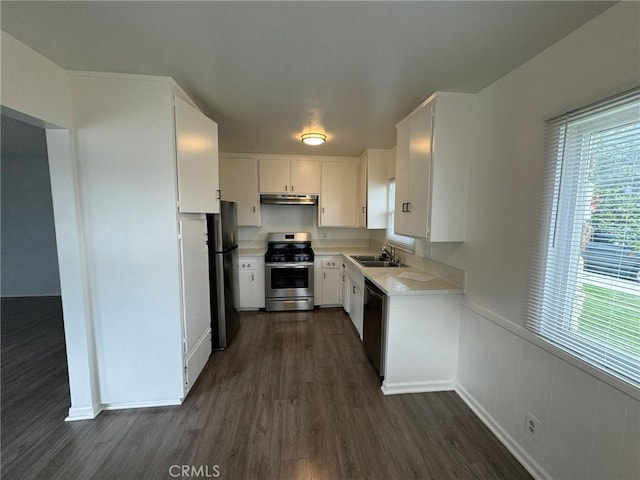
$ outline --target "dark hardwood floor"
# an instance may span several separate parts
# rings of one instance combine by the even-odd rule
[[[213,355],[183,406],[102,412],[94,421],[65,423],[69,398],[59,298],[2,300],[2,479],[137,479],[208,478],[247,479],[485,479],[527,479],[531,477],[453,392],[383,396],[376,376],[365,355],[349,319],[339,308],[299,313],[244,313],[240,333],[227,351]]]

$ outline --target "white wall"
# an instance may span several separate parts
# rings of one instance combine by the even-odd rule
[[[97,410],[98,390],[95,362],[95,350],[84,251],[84,242],[80,212],[81,199],[77,179],[77,167],[68,129],[71,124],[71,104],[67,71],[63,69],[4,32],[0,32],[2,84],[0,102],[4,114],[35,125],[47,127],[46,131],[59,267],[64,320],[71,403],[69,419],[93,418]]]
[[[467,271],[467,306],[464,310],[461,337],[458,380],[461,393],[516,452],[540,477],[567,478],[640,478],[640,409],[638,400],[594,376],[589,368],[551,349],[544,348],[523,328],[526,318],[531,256],[540,207],[545,120],[567,110],[614,94],[640,84],[640,2],[622,2],[479,93],[476,100],[478,130],[470,179],[468,237],[457,253]],[[524,416],[528,410],[542,422],[542,436],[536,443],[524,434]]]
[[[40,122],[42,126],[54,126],[60,128],[68,128],[71,124],[68,84],[68,79],[66,71],[6,33],[1,31],[0,46],[2,69],[2,86],[0,100],[3,108],[7,108]]]
[[[33,296],[60,295],[60,287],[50,179],[45,134],[45,130],[2,115],[1,134],[1,210],[1,296]]]
[[[238,234],[241,245],[253,246],[257,248],[266,247],[266,238],[268,233],[275,232],[291,231],[312,232],[312,244],[328,243],[332,241],[340,242],[352,240],[360,240],[367,245],[370,235],[369,230],[362,228],[321,228],[317,227],[318,219],[318,205],[261,205],[262,213],[262,227],[240,227]]]

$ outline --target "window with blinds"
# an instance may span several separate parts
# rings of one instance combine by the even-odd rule
[[[388,220],[386,242],[400,249],[414,254],[415,246],[415,239],[401,235],[396,234],[394,231],[395,205],[395,180],[391,179],[389,183],[388,190]]]
[[[549,341],[590,363],[637,387],[640,381],[640,88],[578,110],[549,121],[547,139],[546,195],[543,207],[545,212],[534,270],[528,327]]]

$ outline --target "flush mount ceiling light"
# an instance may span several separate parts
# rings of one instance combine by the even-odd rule
[[[315,146],[323,144],[326,140],[326,135],[319,133],[306,133],[301,136],[302,142],[308,145]]]

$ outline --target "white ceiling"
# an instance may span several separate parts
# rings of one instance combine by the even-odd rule
[[[66,69],[164,75],[173,77],[219,126],[221,151],[333,155],[358,155],[366,148],[391,148],[395,143],[395,124],[435,90],[477,92],[610,7],[612,2],[573,1],[565,2],[359,2],[206,2],[169,1],[165,2],[0,2],[2,29]],[[320,147],[307,147],[300,142],[299,135],[308,129],[327,132],[328,143]]]

